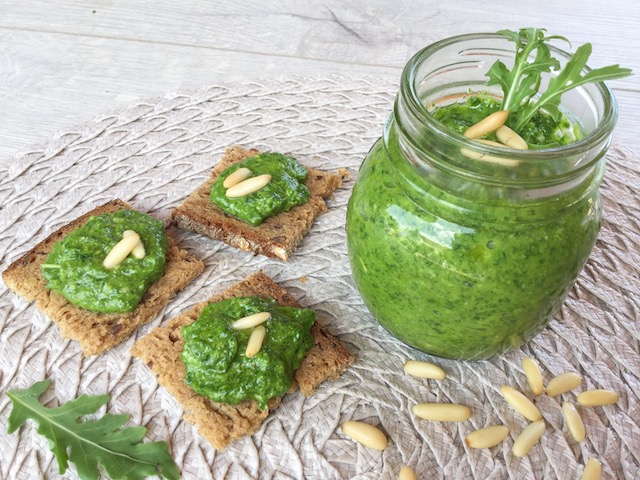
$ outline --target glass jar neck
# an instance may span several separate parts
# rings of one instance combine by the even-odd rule
[[[617,114],[615,99],[609,89],[601,83],[583,85],[565,94],[562,106],[571,118],[577,121],[585,134],[580,140],[565,146],[541,150],[517,150],[494,147],[470,140],[452,131],[436,120],[430,112],[435,108],[462,101],[475,93],[485,93],[500,98],[502,93],[499,88],[487,86],[486,73],[494,62],[500,58],[509,68],[513,62],[514,44],[500,35],[477,34],[454,37],[432,45],[417,53],[408,63],[404,69],[392,116],[385,129],[385,143],[391,154],[399,154],[411,164],[413,169],[433,184],[449,193],[466,197],[481,190],[484,198],[493,196],[503,198],[507,194],[515,200],[540,200],[561,195],[578,189],[586,184],[598,184],[604,167],[604,154],[609,145]],[[571,56],[567,53],[554,48],[553,53],[563,65]],[[547,77],[542,84],[543,89],[548,81]]]

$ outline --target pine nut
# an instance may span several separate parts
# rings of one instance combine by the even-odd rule
[[[375,450],[383,450],[386,448],[388,440],[384,433],[379,429],[367,423],[358,421],[348,421],[342,424],[342,430],[344,434],[364,445]]]
[[[506,401],[517,411],[530,421],[536,421],[541,420],[542,417],[538,409],[525,395],[511,387],[506,385],[501,387],[502,394]]]
[[[262,189],[270,182],[272,178],[270,174],[257,175],[259,176],[249,178],[234,185],[225,191],[228,198],[236,198],[243,197],[256,192]]]
[[[555,377],[549,382],[546,388],[546,396],[554,397],[567,392],[579,386],[582,380],[581,376],[573,372],[569,372],[562,374]]]
[[[502,442],[509,435],[509,428],[503,425],[496,425],[476,430],[467,435],[464,442],[471,448],[490,448],[495,446]]]
[[[438,366],[428,362],[411,360],[404,363],[404,370],[406,374],[416,377],[434,379],[444,379],[446,375],[444,371]]]
[[[131,253],[133,249],[140,240],[139,234],[135,233],[126,237],[119,241],[112,249],[102,262],[105,269],[112,269],[118,265]]]
[[[502,158],[492,155],[490,155],[464,147],[460,149],[460,153],[465,156],[472,159],[480,160],[509,167],[514,167],[519,165],[520,161],[514,159]],[[475,140],[479,142],[481,140]]]
[[[600,480],[602,473],[602,469],[600,461],[594,458],[590,458],[586,464],[582,475],[580,480]]]
[[[468,138],[473,139],[480,137],[488,133],[495,131],[505,123],[509,114],[508,110],[495,112],[467,129],[464,133],[464,136]]]
[[[490,140],[484,139],[475,139],[475,141],[483,144],[495,147],[503,148],[507,148],[504,144]]]
[[[543,420],[539,420],[531,423],[523,430],[514,443],[512,449],[512,453],[517,457],[521,457],[525,456],[543,435],[545,428],[545,424]]]
[[[138,259],[140,259],[144,258],[146,254],[145,250],[144,245],[141,239],[140,239],[136,245],[132,250],[131,252],[132,256]],[[132,230],[127,230],[123,232],[123,238],[137,233]]]
[[[235,321],[231,324],[231,328],[235,330],[242,330],[246,329],[253,328],[265,322],[271,318],[271,314],[268,312],[262,312],[243,317]]]
[[[588,390],[581,393],[577,396],[577,400],[580,405],[593,407],[614,404],[618,401],[619,397],[616,392],[609,390]]]
[[[284,261],[287,261],[288,259],[287,253],[285,249],[281,247],[275,247],[272,249],[272,253],[278,258],[279,258]]]
[[[522,150],[526,150],[529,148],[527,142],[516,132],[505,125],[501,125],[496,131],[496,135],[500,142],[509,147],[515,149]]]
[[[232,173],[224,180],[223,185],[224,188],[229,188],[245,180],[251,175],[252,171],[246,167],[242,167]]]
[[[524,372],[531,390],[534,395],[538,396],[542,394],[543,390],[543,380],[541,372],[539,367],[537,363],[532,359],[528,357],[525,357],[522,363]]]
[[[266,328],[262,325],[258,325],[251,331],[245,353],[246,357],[250,358],[254,356],[259,352],[261,348],[266,335]]]
[[[398,478],[398,480],[417,480],[415,473],[411,467],[404,465],[401,469]]]
[[[574,405],[568,402],[564,402],[562,406],[562,412],[568,429],[572,436],[577,442],[581,442],[585,439],[586,435],[585,428],[584,424],[577,410]]]
[[[456,404],[434,403],[415,404],[412,408],[412,411],[417,417],[428,420],[444,422],[458,422],[466,420],[471,417],[471,411],[467,406]]]

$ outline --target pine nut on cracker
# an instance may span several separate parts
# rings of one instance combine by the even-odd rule
[[[235,330],[242,330],[252,328],[257,326],[265,322],[271,318],[271,314],[268,312],[261,312],[254,314],[243,317],[235,321],[231,324],[231,328]]]
[[[135,233],[125,237],[116,244],[105,258],[103,261],[103,265],[106,269],[110,269],[114,268],[118,265],[129,255],[140,240],[139,234]]]
[[[223,182],[223,188],[229,188],[247,179],[251,175],[252,171],[246,167],[242,167],[230,174]]]
[[[270,174],[257,175],[259,176],[249,178],[243,181],[238,183],[227,189],[226,194],[227,198],[236,198],[243,197],[256,192],[262,189],[270,182],[272,178]]]

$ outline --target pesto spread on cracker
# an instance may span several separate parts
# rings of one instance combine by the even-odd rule
[[[267,218],[282,212],[288,211],[294,207],[306,203],[309,199],[310,193],[305,184],[308,175],[307,169],[294,158],[277,153],[269,152],[253,156],[231,166],[223,171],[211,187],[210,200],[226,213],[242,220],[254,226],[258,226]],[[248,174],[238,176],[236,172],[241,169]],[[235,180],[230,184],[227,179]]]
[[[58,293],[77,306],[91,311],[103,313],[120,313],[133,311],[139,303],[149,287],[164,274],[168,242],[162,222],[140,212],[127,209],[92,217],[81,227],[73,231],[57,242],[41,267],[43,276],[47,283],[47,288]],[[144,250],[143,255],[128,254],[114,265],[108,268],[102,263],[129,232],[136,232]]]
[[[185,344],[180,356],[186,368],[186,382],[194,391],[215,401],[235,405],[244,400],[256,400],[261,410],[266,409],[268,401],[289,391],[292,385],[294,371],[300,366],[303,359],[314,343],[310,331],[315,321],[314,310],[279,306],[275,300],[256,297],[236,297],[207,305],[195,322],[182,328]],[[258,353],[247,356],[247,346],[254,327],[244,328],[235,323],[239,319],[268,311],[270,317],[262,324],[267,331]]]

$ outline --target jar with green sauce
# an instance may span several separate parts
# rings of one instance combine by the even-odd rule
[[[403,72],[394,108],[381,137],[373,146],[362,165],[348,206],[347,221],[348,250],[354,280],[370,312],[388,331],[407,344],[434,355],[460,359],[484,359],[521,345],[542,330],[558,311],[593,249],[601,223],[601,207],[598,189],[604,172],[605,156],[618,112],[614,97],[603,83],[587,84],[564,94],[561,107],[579,139],[555,148],[523,150],[504,149],[473,142],[436,120],[431,112],[446,105],[465,101],[477,93],[500,98],[501,90],[488,86],[486,72],[498,58],[508,65],[514,54],[513,44],[500,35],[476,34],[449,38],[424,48],[409,61]],[[569,54],[553,47],[553,55],[565,64]]]

